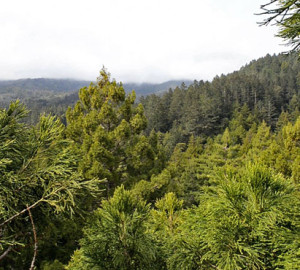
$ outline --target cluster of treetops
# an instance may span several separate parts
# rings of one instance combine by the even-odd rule
[[[19,102],[12,102],[8,109],[0,109],[0,269],[86,270],[115,269],[125,270],[170,269],[182,270],[207,269],[233,270],[238,269],[300,269],[300,197],[299,191],[300,169],[300,65],[295,55],[267,56],[251,63],[240,70],[226,76],[217,77],[211,82],[196,81],[188,87],[184,85],[161,95],[150,95],[135,103],[135,92],[126,95],[122,84],[110,79],[110,75],[102,69],[96,83],[80,89],[78,102],[66,111],[65,124],[57,117],[43,114],[36,125],[27,125],[24,119],[29,111]]]

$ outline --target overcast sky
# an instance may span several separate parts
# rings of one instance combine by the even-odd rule
[[[216,75],[225,74],[238,69],[253,59],[286,50],[281,39],[274,37],[277,27],[259,27],[256,23],[264,18],[253,14],[260,12],[260,6],[269,0],[127,0],[13,0],[1,2],[0,15],[0,79],[36,78],[40,77],[55,78],[71,78],[93,80],[97,77],[103,64],[117,81],[130,82],[160,82],[172,79],[211,79]]]

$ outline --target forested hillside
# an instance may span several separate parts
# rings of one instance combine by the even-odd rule
[[[0,92],[5,93],[13,91],[23,92],[30,91],[43,91],[64,92],[69,92],[85,86],[90,83],[87,81],[82,81],[67,79],[53,79],[39,78],[34,79],[25,79],[0,81]]]
[[[292,114],[291,116],[294,120],[297,118],[300,107],[300,65],[297,54],[283,55],[273,56],[268,55],[262,58],[253,61],[240,69],[240,70],[227,75],[223,75],[215,77],[212,82],[204,81],[196,81],[188,87],[183,85],[167,92],[162,95],[150,95],[140,100],[144,106],[148,124],[147,130],[149,133],[152,129],[162,132],[169,132],[176,142],[186,142],[191,135],[204,137],[218,134],[227,127],[231,118],[242,108],[251,112],[256,121],[260,122],[264,120],[273,130],[282,111],[286,111]]]
[[[13,81],[0,81],[0,270],[286,270],[300,270],[300,37],[300,0],[270,0],[261,6],[262,25],[274,24],[279,27],[277,34],[289,46],[289,53],[270,55],[252,61],[233,73],[217,76],[211,81],[170,81],[160,84],[124,84],[112,78],[104,67],[94,82],[47,79],[28,79]],[[39,74],[42,63],[42,71],[51,74],[78,74],[79,68],[88,74],[93,64],[101,59],[117,63],[119,72],[128,78],[153,76],[153,80],[168,74],[173,77],[181,78],[180,74],[198,74],[199,62],[209,69],[209,63],[219,63],[232,57],[234,61],[247,50],[259,52],[252,41],[249,13],[252,2],[218,3],[193,1],[193,4],[167,2],[157,7],[156,3],[142,4],[132,3],[106,5],[105,1],[72,2],[72,10],[61,2],[37,3],[2,3],[4,19],[0,21],[2,34],[9,45],[2,47],[2,74]],[[161,69],[163,63],[171,70],[176,62],[180,68],[168,71]],[[63,73],[61,66],[70,68],[69,73]],[[145,62],[140,71],[136,61]],[[226,49],[219,51],[220,40]],[[128,70],[124,71],[123,66],[129,60]],[[153,57],[161,51],[164,57]],[[206,49],[215,42],[219,46]],[[234,44],[233,51],[226,50]]]
[[[23,121],[29,111],[19,102],[12,102],[8,108],[0,110],[0,197],[0,269],[66,269],[70,270],[115,269],[300,269],[299,251],[300,247],[299,195],[300,161],[299,76],[300,68],[296,55],[265,56],[250,63],[237,72],[217,77],[211,82],[196,81],[190,86],[183,85],[160,95],[150,95],[137,104],[135,92],[126,95],[123,85],[111,79],[106,71],[102,70],[96,83],[80,89],[78,102],[65,112],[66,124],[52,116],[41,116],[37,124],[32,126]]]
[[[65,124],[65,113],[68,107],[69,106],[73,106],[76,102],[78,98],[78,89],[89,85],[92,82],[67,79],[51,79],[39,78],[37,79],[25,79],[5,81],[0,81],[0,106],[6,108],[9,106],[10,102],[17,99],[24,103],[30,111],[28,117],[24,120],[28,123],[37,124],[40,114],[45,113],[50,113],[60,117]],[[174,80],[158,84],[150,83],[143,83],[139,84],[135,83],[125,83],[123,86],[127,94],[134,89],[137,95],[137,98],[155,93],[160,93],[172,88],[179,86],[183,81]],[[186,80],[184,82],[188,85],[193,82]]]

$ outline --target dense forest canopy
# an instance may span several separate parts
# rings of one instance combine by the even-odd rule
[[[300,92],[300,65],[298,52],[289,54],[271,55],[255,60],[233,73],[216,77],[211,81],[196,81],[143,97],[137,102],[135,92],[126,93],[124,85],[116,80],[103,68],[95,82],[81,88],[77,99],[59,96],[50,97],[53,115],[48,115],[49,103],[28,103],[29,109],[35,110],[36,116],[27,121],[29,110],[18,100],[0,108],[0,269],[83,270],[145,270],[149,269],[188,270],[284,269],[291,270],[300,269]],[[265,23],[276,20],[281,27],[279,35],[288,40],[299,51],[299,2],[290,0],[272,1],[263,7],[265,13],[271,16]],[[275,9],[270,4],[278,4]]]
[[[81,89],[77,103],[66,111],[66,126],[52,116],[41,116],[36,126],[31,127],[22,120],[28,112],[19,102],[12,103],[8,109],[2,109],[0,117],[1,131],[1,208],[0,268],[5,269],[23,269],[31,265],[41,269],[296,269],[300,266],[299,256],[300,238],[299,216],[300,204],[299,189],[300,169],[299,66],[296,55],[268,55],[247,65],[237,72],[215,78],[212,82],[196,81],[189,86],[183,84],[160,95],[152,95],[142,98],[140,103],[135,103],[135,93],[126,94],[122,84],[110,79],[110,74],[102,70],[97,82]]]
[[[272,56],[268,55],[262,58],[253,61],[239,70],[230,74],[215,77],[212,82],[196,81],[188,87],[184,84],[159,96],[153,94],[141,99],[141,102],[144,106],[148,124],[147,130],[149,133],[152,129],[162,132],[168,132],[175,142],[187,142],[190,135],[199,136],[209,136],[217,134],[224,130],[228,125],[236,110],[240,110],[244,105],[253,115],[258,122],[264,120],[273,130],[282,111],[287,111],[293,114],[295,119],[300,108],[299,92],[300,68],[297,54]]]

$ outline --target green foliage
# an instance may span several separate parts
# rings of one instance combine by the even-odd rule
[[[246,168],[241,174],[227,172],[210,191],[203,195],[202,202],[198,208],[187,212],[186,222],[182,224],[174,238],[173,253],[169,260],[171,269],[208,269],[212,268],[223,269],[275,269],[280,263],[280,259],[290,244],[297,246],[296,241],[291,238],[299,234],[299,218],[297,213],[299,209],[299,194],[294,185],[280,175],[274,175],[270,170],[257,165]],[[295,265],[299,264],[299,259],[294,258]],[[291,204],[295,207],[290,208]]]
[[[183,207],[183,201],[177,199],[175,194],[171,192],[172,193],[166,193],[162,199],[156,201],[155,206],[156,209],[153,209],[151,213],[151,218],[152,226],[151,226],[155,233],[164,233],[163,238],[160,234],[160,236],[165,242],[169,236],[172,235],[177,226],[181,223],[180,216],[180,211]]]
[[[32,214],[38,237],[38,256],[35,264],[38,269],[68,269],[72,270],[123,269],[299,269],[300,228],[299,211],[300,148],[299,87],[299,66],[293,55],[273,57],[269,56],[252,63],[241,70],[227,76],[216,77],[211,83],[199,81],[187,87],[183,85],[163,95],[143,98],[150,124],[147,130],[143,106],[134,104],[135,93],[126,96],[123,86],[110,78],[106,71],[102,70],[96,84],[80,89],[79,100],[73,109],[69,108],[67,114],[67,128],[52,116],[42,116],[35,127],[29,127],[21,121],[28,111],[17,102],[0,113],[0,269],[23,269],[29,266],[32,258],[35,241],[32,234],[33,226],[28,211]],[[106,201],[102,196],[92,197],[106,181]],[[71,213],[72,219],[65,213]]]
[[[156,201],[155,208],[151,210],[151,217],[149,220],[149,230],[155,239],[158,246],[160,257],[160,264],[157,263],[157,268],[159,265],[159,269],[168,269],[167,264],[167,258],[171,257],[172,251],[172,239],[179,225],[183,223],[182,216],[181,214],[183,209],[183,201],[177,199],[175,194],[171,192],[172,193],[166,193],[162,199]]]
[[[87,196],[96,190],[93,180],[85,182],[77,171],[77,157],[71,147],[72,142],[63,137],[64,126],[52,116],[42,116],[37,126],[32,129],[19,121],[27,114],[25,108],[17,102],[11,104],[8,110],[0,110],[0,117],[0,221],[0,228],[1,232],[0,247],[1,252],[10,251],[4,259],[4,263],[9,265],[11,261],[16,261],[12,253],[17,251],[22,253],[22,247],[33,245],[31,237],[32,225],[28,216],[29,209],[32,213],[35,226],[42,231],[55,216],[54,213],[74,213],[79,194]],[[24,266],[24,261],[19,263]]]
[[[66,267],[65,269],[68,270],[95,270],[100,269],[96,266],[94,266],[88,263],[88,258],[84,256],[83,251],[84,250],[80,249],[75,251],[69,263]]]
[[[41,269],[44,270],[64,270],[65,268],[63,264],[57,260],[53,261],[52,263],[48,262],[47,262],[43,264],[42,263]]]
[[[276,127],[276,123],[282,111],[287,111],[290,115],[290,120],[295,121],[299,115],[299,81],[300,67],[297,54],[281,55],[268,55],[252,62],[237,71],[227,75],[217,76],[211,82],[197,81],[187,87],[183,85],[167,92],[162,95],[151,95],[140,100],[145,109],[145,114],[149,122],[147,132],[153,130],[166,133],[166,140],[165,144],[168,148],[169,156],[177,143],[187,143],[191,135],[207,138],[223,132],[229,124],[232,134],[232,140],[242,143],[242,138],[253,123],[257,124],[264,120],[273,131]]]
[[[142,178],[149,178],[155,165],[159,165],[155,161],[158,154],[157,143],[143,135],[142,132],[146,127],[147,122],[144,113],[142,105],[134,106],[135,95],[134,91],[126,97],[123,86],[115,81],[110,81],[109,74],[103,69],[101,72],[96,84],[92,84],[87,88],[82,88],[79,93],[79,100],[73,109],[69,108],[67,112],[67,135],[76,142],[76,146],[81,154],[83,160],[79,165],[79,169],[84,175],[88,179],[95,177],[106,180],[107,197],[111,194],[116,187],[122,183],[129,186],[133,183]]]
[[[88,265],[96,266],[100,269],[156,269],[155,262],[157,254],[155,244],[151,234],[147,233],[146,222],[149,217],[150,207],[143,201],[136,198],[130,191],[126,191],[123,186],[117,188],[112,199],[102,201],[102,207],[95,211],[93,218],[83,232],[85,236],[81,241],[81,251]],[[75,268],[70,267],[66,269],[77,269],[75,265]]]
[[[269,128],[264,122],[259,126],[256,133],[251,135],[251,140],[248,141],[249,147],[248,151],[244,154],[246,154],[246,160],[258,161],[261,163],[273,168],[277,171],[283,174],[288,177],[292,177],[295,182],[299,182],[299,161],[300,149],[299,145],[300,137],[300,117],[293,126],[289,121],[278,132],[276,136],[272,135]]]

